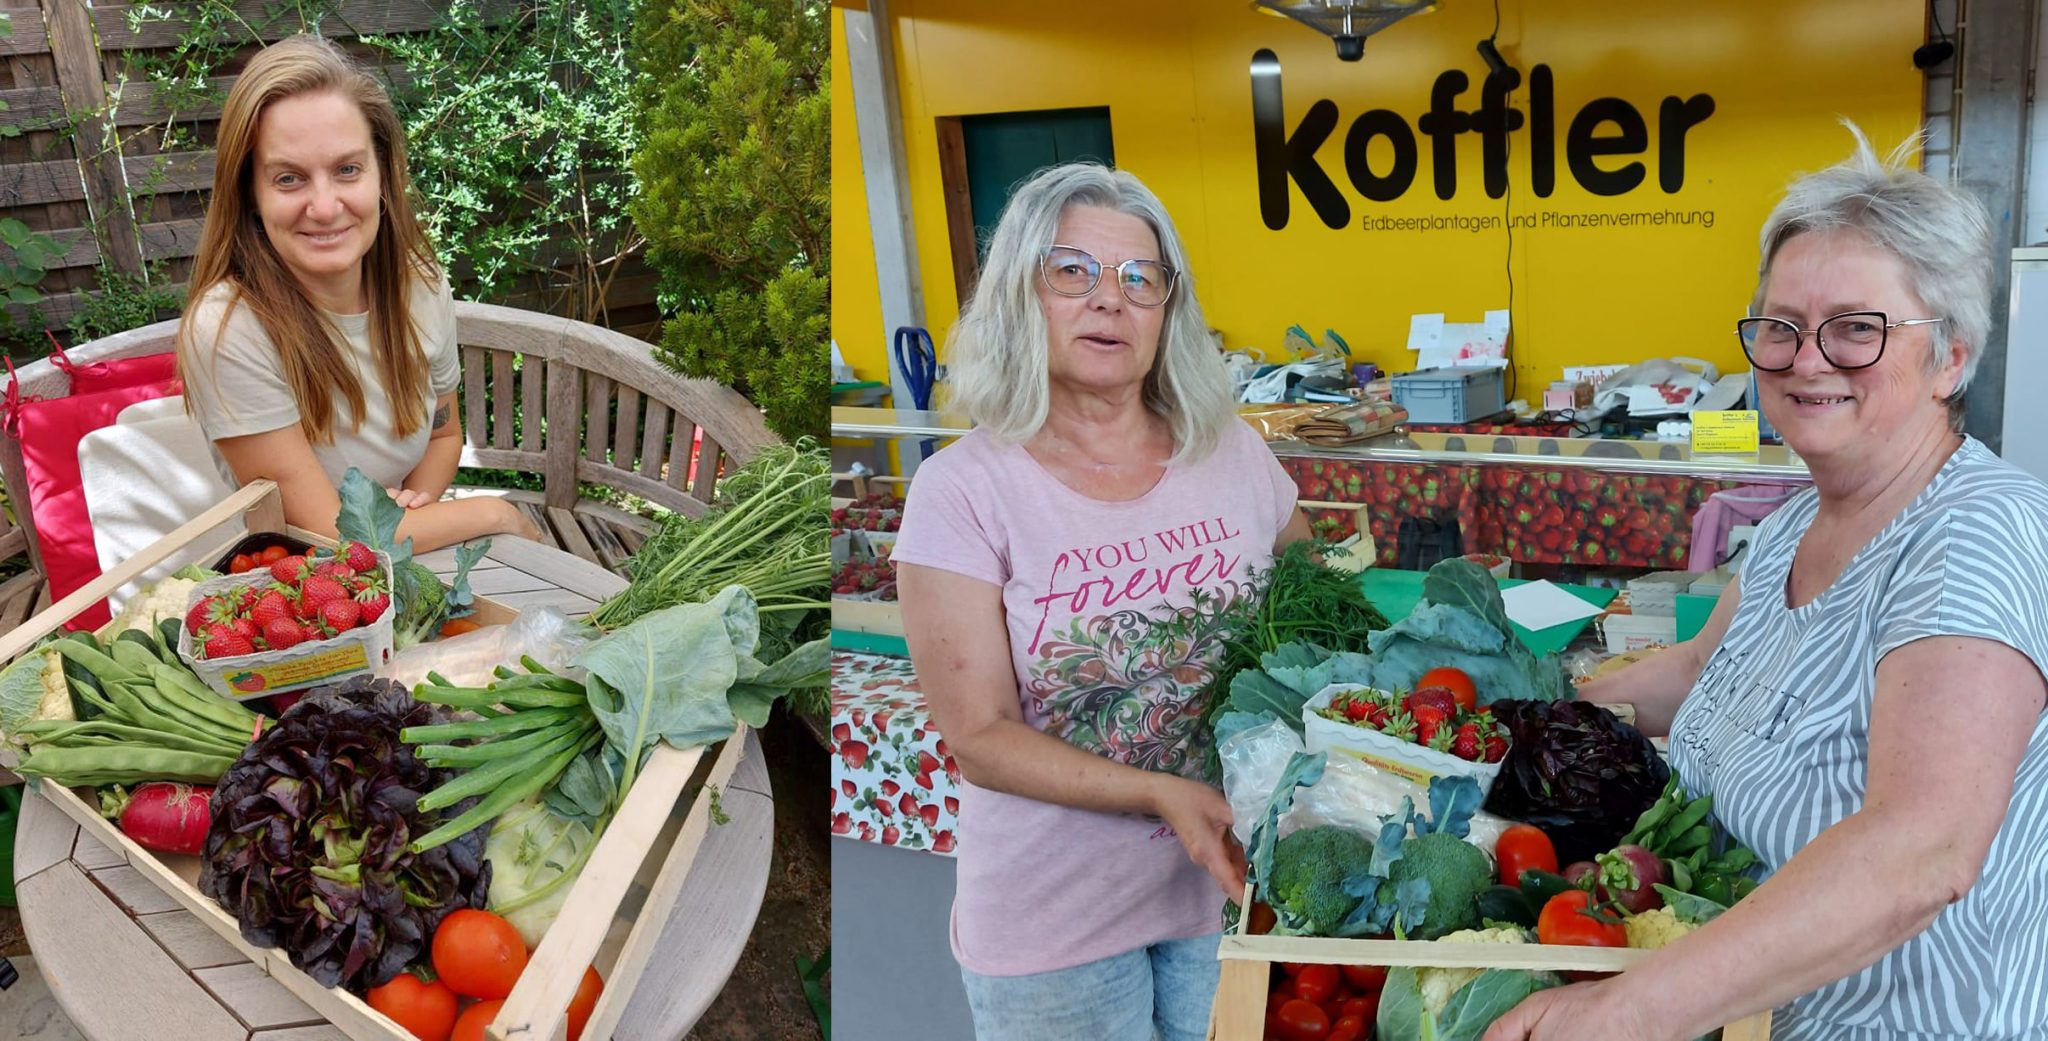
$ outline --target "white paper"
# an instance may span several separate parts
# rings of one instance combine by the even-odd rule
[[[1432,314],[1416,314],[1411,316],[1411,325],[1407,346],[1411,351],[1424,352],[1436,349],[1442,340],[1445,318],[1441,312]]]
[[[1416,372],[1429,369],[1454,367],[1459,364],[1453,350],[1445,347],[1432,347],[1418,353],[1416,361]]]
[[[1604,611],[1544,579],[1502,590],[1502,594],[1506,612],[1512,621],[1530,630],[1539,630],[1597,616]]]
[[[1483,323],[1491,338],[1504,342],[1510,330],[1510,311],[1503,309],[1486,311]]]

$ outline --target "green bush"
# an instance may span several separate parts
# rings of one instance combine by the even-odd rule
[[[822,0],[641,0],[635,27],[634,60],[643,75],[636,91],[636,115],[644,141],[632,163],[641,187],[631,209],[659,273],[665,322],[658,353],[667,363],[688,375],[710,378],[734,387],[764,409],[769,424],[781,437],[825,436],[828,419],[830,109],[827,6]]]

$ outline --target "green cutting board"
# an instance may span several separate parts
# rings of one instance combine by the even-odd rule
[[[1407,616],[1420,601],[1425,573],[1375,567],[1363,572],[1362,581],[1366,596],[1390,622],[1396,622]],[[1512,627],[1525,646],[1538,656],[1561,651],[1586,629],[1593,619],[1588,618],[1540,630],[1532,631],[1517,624]],[[1618,594],[1618,590],[1555,583],[1562,589],[1594,606],[1605,608]],[[1525,580],[1499,579],[1502,590],[1524,584]]]

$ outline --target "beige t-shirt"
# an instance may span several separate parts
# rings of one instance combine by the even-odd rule
[[[218,439],[273,431],[298,424],[302,415],[289,385],[284,379],[277,349],[247,305],[235,305],[218,340],[207,347],[235,290],[217,283],[186,318],[195,332],[194,367],[185,382],[185,393],[210,445]],[[347,355],[364,387],[366,416],[352,429],[352,412],[337,394],[333,443],[312,445],[314,454],[337,488],[351,466],[386,488],[399,487],[423,457],[431,433],[426,424],[405,439],[395,436],[391,396],[378,379],[367,326],[368,314],[344,315],[325,313],[343,334]],[[431,385],[425,399],[427,422],[431,423],[434,400],[458,386],[460,374],[452,293],[445,280],[433,285],[415,279],[408,302],[429,365]],[[216,446],[212,449],[217,468],[230,486],[240,485]]]

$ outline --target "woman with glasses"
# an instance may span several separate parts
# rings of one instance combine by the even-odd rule
[[[1181,241],[1159,200],[1132,174],[1079,163],[1044,170],[1015,191],[993,235],[983,273],[949,338],[949,387],[976,429],[921,464],[894,555],[910,651],[934,718],[963,773],[952,938],[981,1040],[1196,1041],[1205,1035],[1216,979],[1222,901],[1242,891],[1244,856],[1229,838],[1230,806],[1202,777],[1210,750],[1199,697],[1220,651],[1217,620],[1282,544],[1309,534],[1291,482],[1260,438],[1235,416],[1227,374],[1196,302]]]
[[[2048,681],[2048,488],[1961,432],[1962,401],[1991,325],[1992,255],[1987,216],[1970,196],[1911,169],[1880,162],[1860,135],[1851,160],[1797,182],[1765,223],[1757,297],[1736,331],[1756,370],[1762,410],[1808,465],[1814,484],[1764,522],[1742,572],[1697,638],[1582,689],[1585,700],[1632,702],[1646,731],[1669,731],[1671,761],[1694,794],[1711,793],[1716,824],[1760,855],[1762,885],[1720,917],[1619,977],[1538,993],[1494,1025],[1485,1039],[1690,1039],[1734,1018],[1777,1006],[1773,1040],[2048,1038]]]

